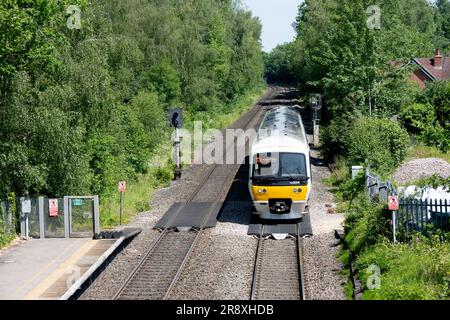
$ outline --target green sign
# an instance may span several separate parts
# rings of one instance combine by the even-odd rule
[[[72,205],[75,206],[82,206],[84,203],[83,199],[72,199]]]

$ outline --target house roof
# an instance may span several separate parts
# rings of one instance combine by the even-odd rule
[[[443,61],[442,68],[436,68],[434,65],[435,58],[413,58],[412,61],[421,68],[422,71],[432,80],[450,80],[450,57],[443,57]]]

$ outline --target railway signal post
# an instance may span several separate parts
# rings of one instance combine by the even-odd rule
[[[175,147],[174,156],[175,169],[174,176],[175,180],[181,177],[181,160],[180,135],[179,130],[183,124],[183,111],[179,108],[173,108],[169,110],[169,121],[171,126],[175,128],[174,147]]]
[[[320,112],[322,108],[322,96],[319,94],[311,94],[310,97],[310,104],[313,114],[312,113],[313,129],[313,142],[314,146],[318,146],[319,144],[319,138],[320,126],[319,124],[321,119],[321,115]]]

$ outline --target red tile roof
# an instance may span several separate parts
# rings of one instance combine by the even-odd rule
[[[414,62],[421,67],[430,78],[432,80],[449,80],[450,78],[450,57],[444,57],[443,60],[443,64],[442,68],[436,68],[434,65],[434,58],[431,59],[427,58],[414,58],[413,61]]]

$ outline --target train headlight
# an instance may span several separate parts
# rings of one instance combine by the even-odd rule
[[[258,192],[260,194],[266,194],[267,193],[267,189],[259,189]]]
[[[302,189],[300,188],[297,189],[296,187],[293,191],[295,192],[293,193],[301,193],[302,191]]]

